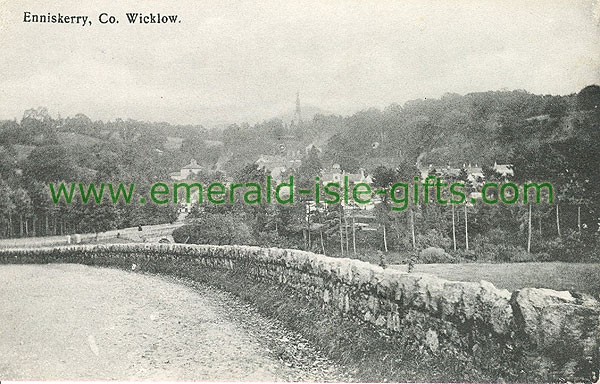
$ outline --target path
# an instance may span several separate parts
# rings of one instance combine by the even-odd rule
[[[81,243],[112,242],[157,242],[163,238],[169,238],[172,242],[172,234],[174,230],[184,225],[184,221],[178,220],[171,224],[167,223],[161,224],[143,226],[140,232],[137,226],[97,233],[99,234],[90,233],[78,234]],[[0,239],[0,248],[31,248],[47,246],[69,245],[68,240],[69,236],[65,235],[59,236],[31,237]],[[76,243],[76,235],[71,235],[71,244]]]
[[[265,318],[227,293],[203,286],[192,287],[169,278],[116,270],[65,264],[44,265],[0,265],[0,379],[55,380],[118,380],[275,381],[346,381],[338,369],[324,358],[298,335],[284,329],[275,321]]]

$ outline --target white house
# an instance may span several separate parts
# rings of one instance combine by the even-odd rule
[[[182,168],[179,173],[175,172],[170,174],[171,178],[174,180],[183,180],[187,179],[190,175],[198,175],[203,169],[197,162],[195,159],[191,159],[190,164],[187,165]]]

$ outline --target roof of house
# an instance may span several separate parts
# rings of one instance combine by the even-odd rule
[[[461,169],[459,168],[454,168],[447,166],[441,166],[437,167],[433,166],[428,166],[430,167],[421,167],[420,170],[422,176],[427,175],[433,170],[435,170],[436,174],[440,175],[457,177],[460,175]]]
[[[264,162],[262,163],[271,162],[284,162],[285,160],[282,156],[274,155],[267,155],[263,154],[255,161],[258,162]]]
[[[296,158],[287,158],[282,156],[274,155],[266,155],[262,154],[256,162],[260,166],[262,166],[269,170],[280,167],[285,168],[298,168],[301,164],[301,160]]]
[[[510,164],[495,164],[494,166],[494,170],[499,173],[504,174],[513,173],[512,165]]]
[[[182,168],[183,169],[201,169],[201,167],[197,162],[195,159],[191,159],[191,160],[190,164],[187,165]]]

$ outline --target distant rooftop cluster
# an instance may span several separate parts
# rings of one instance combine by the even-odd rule
[[[459,176],[463,170],[466,172],[467,178],[471,183],[481,183],[484,179],[483,168],[477,164],[468,164],[464,163],[462,168],[452,167],[449,165],[434,165],[430,164],[426,167],[420,167],[421,178],[424,179],[433,172],[439,177],[444,178],[455,178]],[[494,171],[504,178],[514,176],[514,173],[512,164],[499,164],[495,162],[492,168]]]

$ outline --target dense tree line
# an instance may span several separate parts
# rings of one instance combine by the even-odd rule
[[[196,207],[190,218],[199,222],[178,232],[178,241],[196,242],[241,243],[298,248],[346,256],[378,250],[412,255],[431,246],[444,249],[450,258],[490,260],[588,260],[598,255],[600,157],[597,148],[600,141],[600,86],[588,86],[576,94],[562,96],[536,95],[523,91],[482,92],[464,95],[448,94],[440,98],[409,101],[403,105],[393,104],[382,110],[370,109],[346,117],[319,115],[298,125],[272,119],[255,125],[242,124],[208,130],[198,126],[173,126],[168,124],[118,120],[109,122],[93,121],[84,115],[53,119],[43,107],[26,111],[21,121],[0,121],[0,189],[4,198],[0,205],[0,236],[23,236],[103,230],[116,227],[173,221],[176,207],[134,203],[128,205],[54,204],[49,201],[47,182],[136,182],[136,191],[146,191],[153,182],[169,180],[169,174],[194,158],[206,167],[204,182],[219,176],[213,170],[223,171],[231,181],[264,180],[265,170],[256,169],[255,160],[262,154],[283,155],[282,147],[301,149],[302,167],[287,171],[294,174],[299,184],[311,182],[320,171],[338,163],[343,171],[356,172],[362,166],[378,186],[386,187],[395,180],[408,181],[420,173],[416,166],[445,165],[460,168],[469,163],[483,165],[486,181],[501,179],[490,169],[493,162],[514,164],[514,182],[549,181],[554,185],[555,205],[466,204],[459,206],[432,204],[411,205],[401,212],[391,211],[389,199],[376,206],[374,218],[367,218],[361,211],[343,210],[337,204],[318,210],[305,198],[290,206],[237,204],[217,207]],[[182,138],[182,147],[170,148],[167,136]],[[220,227],[232,229],[229,234],[214,237]],[[322,150],[303,151],[309,144],[316,144]],[[465,170],[456,178],[467,182]]]
[[[407,102],[404,106],[392,105],[382,111],[373,109],[357,113],[349,117],[319,116],[299,126],[287,126],[278,120],[252,126],[231,126],[223,132],[225,147],[239,150],[238,162],[269,151],[276,154],[278,137],[293,135],[305,145],[326,138],[322,154],[304,157],[303,164],[311,164],[293,171],[298,178],[311,178],[318,173],[314,168],[324,168],[336,163],[350,173],[363,166],[372,175],[376,186],[388,187],[395,181],[409,181],[420,175],[416,164],[450,165],[460,168],[469,163],[483,165],[486,181],[506,181],[490,168],[495,162],[513,164],[515,175],[510,180],[521,184],[530,181],[551,182],[554,188],[554,204],[464,204],[459,206],[432,204],[413,205],[401,212],[393,212],[387,199],[376,205],[374,231],[360,231],[351,220],[363,220],[336,205],[313,211],[303,202],[297,203],[298,207],[232,207],[246,230],[243,242],[256,245],[295,247],[331,254],[354,256],[357,248],[363,254],[373,249],[411,255],[429,247],[443,248],[446,252],[437,261],[465,260],[516,261],[536,260],[599,261],[600,201],[597,188],[600,183],[600,153],[597,148],[600,143],[600,86],[588,86],[577,94],[565,96],[542,96],[520,91],[485,92],[465,95],[446,95],[441,98]],[[182,236],[179,241],[212,242],[212,237],[197,226],[195,234]],[[454,181],[462,181],[470,188],[465,169]],[[250,165],[243,172],[249,175],[254,167]],[[211,220],[218,220],[213,208]],[[195,216],[202,217],[202,209]]]
[[[0,189],[2,196],[0,207],[0,237],[54,235],[71,233],[94,232],[144,224],[154,224],[173,221],[176,217],[176,207],[139,203],[139,198],[153,182],[168,180],[168,174],[185,159],[189,160],[190,153],[181,153],[179,159],[164,152],[165,135],[150,124],[130,121],[126,122],[118,121],[113,123],[93,122],[84,115],[78,115],[73,118],[52,118],[44,107],[26,111],[20,122],[8,121],[0,122]],[[71,205],[61,201],[58,205],[52,201],[49,190],[49,183],[97,183],[134,183],[138,193],[131,204],[93,203],[84,204],[76,198]]]

